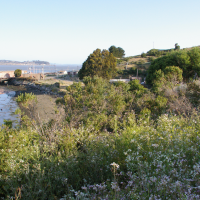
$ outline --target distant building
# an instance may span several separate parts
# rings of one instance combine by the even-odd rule
[[[66,71],[59,71],[58,74],[60,75],[64,75],[69,73]]]

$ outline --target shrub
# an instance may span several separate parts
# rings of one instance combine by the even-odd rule
[[[36,96],[32,93],[21,93],[16,99],[16,101],[22,105],[23,106],[27,108],[28,106],[29,108],[29,106],[34,100],[36,103],[37,99]]]
[[[22,73],[23,72],[19,69],[16,69],[14,72],[15,77],[20,77]]]
[[[149,57],[149,61],[152,62],[156,59],[153,57]]]
[[[142,58],[145,58],[146,56],[147,55],[143,52],[141,55]]]
[[[137,96],[140,95],[138,96],[142,95],[142,94],[147,92],[147,89],[142,85],[141,85],[139,80],[135,79],[133,80],[128,83],[130,86],[129,92],[130,91],[137,95]]]
[[[67,93],[63,99],[59,98],[57,102],[65,105],[65,117],[64,121],[52,120],[44,124],[25,117],[20,126],[14,129],[3,126],[0,130],[0,196],[4,199],[54,199],[180,199],[200,199],[199,184],[200,172],[200,141],[199,137],[200,127],[200,121],[198,109],[194,111],[185,108],[189,101],[192,109],[199,104],[199,82],[195,81],[182,89],[177,86],[171,89],[172,95],[166,96],[153,93],[139,84],[138,80],[131,81],[127,84],[119,82],[114,84],[110,84],[99,77],[84,77],[84,88],[79,82],[67,87]],[[156,71],[156,77],[162,81],[168,72],[172,72],[174,68]],[[18,97],[18,102],[25,102],[33,97],[25,94]],[[179,115],[184,109],[191,113],[188,115]]]

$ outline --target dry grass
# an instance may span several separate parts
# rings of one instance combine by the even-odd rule
[[[73,84],[73,82],[78,82],[80,81],[78,77],[68,77],[70,76],[62,77],[58,77],[54,76],[56,77],[45,77],[45,79],[43,80],[39,80],[34,83],[39,84],[43,85],[42,84],[48,85],[52,85],[58,82],[60,83],[61,89],[66,88],[64,87],[69,86]]]
[[[124,70],[126,66],[127,64],[127,70],[128,69],[132,68],[133,67],[138,67],[140,68],[141,66],[146,69],[148,69],[150,65],[149,58],[151,56],[145,56],[147,57],[143,58],[140,56],[136,56],[134,57],[129,59],[128,62],[128,66],[127,63],[127,61],[124,61],[117,65],[117,68],[121,70]],[[143,62],[143,64],[138,64],[141,62]]]

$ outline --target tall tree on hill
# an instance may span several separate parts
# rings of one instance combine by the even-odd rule
[[[177,42],[175,45],[175,50],[180,50],[180,47]]]
[[[104,50],[96,49],[93,53],[88,56],[87,60],[83,63],[82,67],[79,72],[78,75],[81,80],[85,77],[88,76],[92,77],[97,76],[102,77],[108,79],[112,78],[116,73],[116,58],[113,56],[114,55],[107,50]]]
[[[109,49],[109,52],[113,54],[114,56],[118,58],[123,58],[121,57],[125,56],[125,51],[120,47],[111,46]]]

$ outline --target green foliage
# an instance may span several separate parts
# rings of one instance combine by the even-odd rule
[[[132,67],[128,70],[124,70],[124,72],[126,72],[128,74],[136,76],[138,72],[138,76],[146,76],[147,70],[145,70],[137,69],[140,67],[136,68],[138,67]]]
[[[126,57],[122,59],[124,60],[122,61],[124,61],[128,62],[130,58],[131,57]]]
[[[15,77],[20,77],[22,73],[23,72],[19,69],[16,69],[14,72]]]
[[[169,66],[177,66],[181,69],[183,70],[183,78],[185,78],[187,79],[191,77],[193,78],[193,77],[196,72],[199,76],[200,74],[200,49],[198,48],[194,48],[189,51],[183,50],[171,52],[167,54],[167,55],[154,60],[148,70],[148,74],[147,79],[146,78],[148,84],[152,84],[152,83],[154,79],[154,73],[160,69],[161,69],[163,72],[165,68]]]
[[[156,59],[153,57],[149,57],[149,61],[152,62]]]
[[[180,47],[177,42],[175,45],[175,50],[180,50]]]
[[[194,73],[192,74],[196,73],[198,74],[199,77],[200,75],[200,50],[197,46],[196,48],[192,48],[188,53],[190,61],[190,66],[191,66],[190,70]]]
[[[166,67],[164,70],[164,72],[160,69],[154,73],[154,78],[152,90],[156,93],[164,92],[167,88],[172,88],[176,85],[180,83],[183,79],[182,75],[182,71],[179,67],[171,66],[170,67]]]
[[[182,82],[183,78],[182,76],[183,70],[178,67],[172,66],[168,67],[167,66],[164,70],[165,75],[165,79],[170,82],[175,83],[175,84],[178,83]]]
[[[128,83],[130,86],[129,92],[130,91],[137,95],[140,95],[147,92],[147,89],[143,86],[141,85],[139,80],[135,79],[133,80]]]
[[[141,59],[139,61],[135,62],[135,64],[140,65],[141,65],[145,64],[145,61]]]
[[[191,187],[198,185],[200,176],[199,175],[200,145],[198,136],[200,131],[199,122],[199,117],[194,115],[190,118],[175,116],[161,115],[158,120],[151,123],[150,118],[152,110],[145,108],[141,111],[138,122],[133,113],[126,114],[124,122],[125,129],[120,130],[118,126],[115,127],[117,134],[102,132],[101,135],[96,135],[95,129],[82,126],[76,129],[69,129],[64,125],[57,128],[53,126],[46,127],[41,130],[40,126],[17,129],[0,129],[0,153],[1,159],[0,163],[1,179],[0,195],[6,199],[15,196],[21,199],[70,199],[78,198],[83,199],[89,198],[90,199],[98,198],[107,199],[149,199],[149,197],[166,197],[172,199],[184,199],[185,195]],[[194,190],[190,195],[190,199],[195,199],[199,194],[198,190]],[[158,106],[162,106],[162,98],[158,100]],[[114,122],[120,118],[113,117]],[[175,171],[175,176],[171,176]]]
[[[145,58],[146,56],[147,55],[143,52],[141,55],[142,58]]]
[[[157,56],[157,57],[161,55],[163,53],[161,52],[157,49],[152,49],[150,50],[146,53],[150,56]]]
[[[197,79],[197,81],[195,81],[188,83],[187,88],[186,95],[194,107],[199,107],[200,105],[200,83]]]
[[[123,74],[123,70],[119,69],[117,70],[117,74],[123,75],[121,74]]]
[[[93,53],[89,55],[87,59],[83,64],[81,69],[79,70],[78,75],[81,80],[86,76],[90,76],[92,77],[97,76],[102,77],[108,79],[112,78],[116,73],[116,59],[111,52],[110,54],[109,51],[105,50],[96,49]]]
[[[117,59],[117,64],[119,64],[123,62],[123,60],[121,59]]]
[[[16,99],[17,102],[22,104],[23,106],[28,107],[32,101],[36,101],[34,102],[38,101],[36,100],[36,96],[32,93],[21,93]]]
[[[125,51],[120,47],[111,46],[109,49],[109,52],[113,54],[115,57],[120,58],[124,57],[125,55]]]
[[[2,126],[0,130],[0,196],[4,199],[36,199],[40,200],[47,199],[200,199],[198,187],[200,178],[199,172],[200,148],[199,135],[200,131],[199,105],[200,85],[199,81],[192,82],[181,92],[180,86],[172,88],[174,101],[165,94],[155,94],[141,85],[137,79],[128,84],[121,82],[112,84],[100,77],[92,77],[83,77],[84,86],[79,82],[67,87],[67,93],[63,99],[59,98],[56,102],[65,105],[65,119],[61,121],[51,119],[46,125],[25,117],[21,122],[21,126],[15,129]],[[173,74],[176,75],[176,81],[181,81],[181,69],[173,66],[155,72],[156,80],[170,82],[174,80]],[[181,105],[183,110],[190,101],[195,111],[191,109],[189,117],[183,116],[171,109],[170,102],[176,110]],[[18,98],[18,102],[26,102],[33,98],[25,95]],[[185,105],[181,104],[180,98],[187,100]]]
[[[126,82],[119,81],[112,83],[115,85],[113,86],[120,87],[125,91],[128,91],[130,88],[130,84],[124,83]]]
[[[4,120],[4,125],[9,128],[12,128],[12,120]]]

